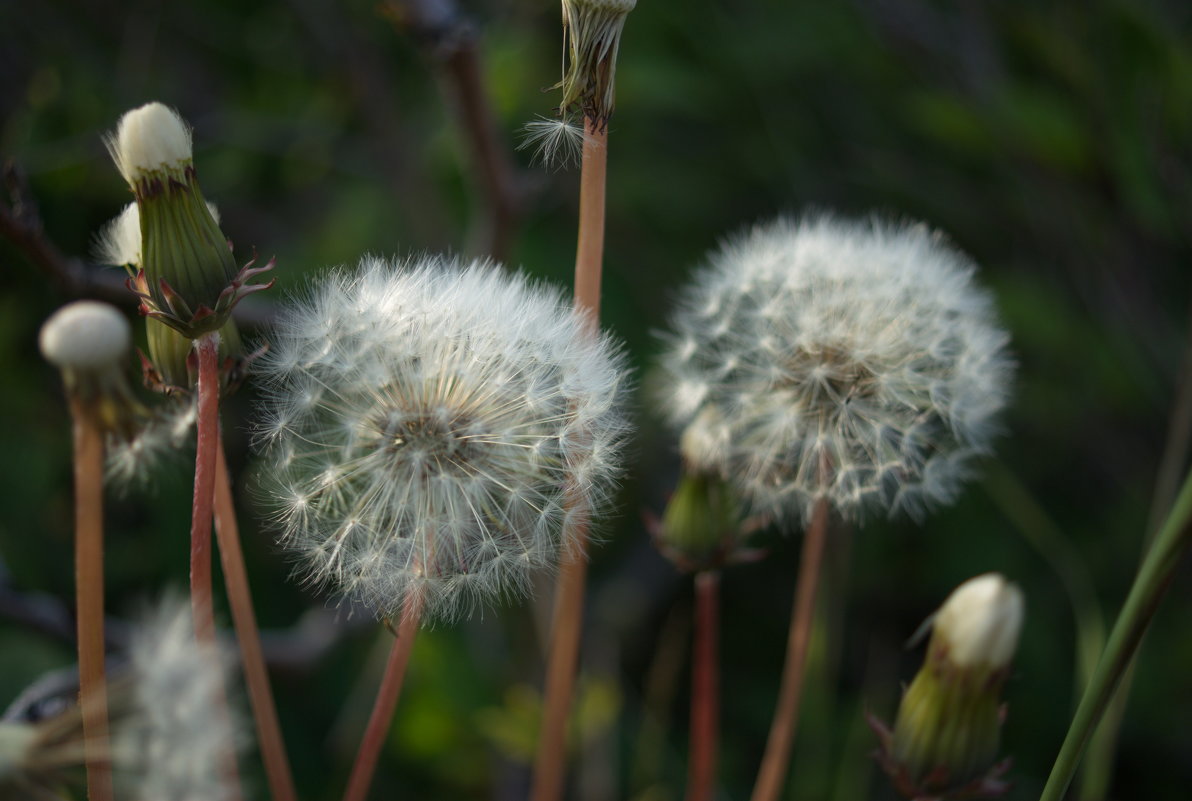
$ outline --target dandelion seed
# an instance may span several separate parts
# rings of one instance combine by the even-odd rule
[[[449,618],[499,596],[523,592],[531,569],[553,564],[573,533],[575,520],[599,511],[617,475],[626,422],[619,405],[626,384],[623,357],[608,339],[588,336],[584,322],[555,292],[507,275],[491,263],[425,258],[396,265],[366,257],[357,272],[336,271],[282,315],[271,350],[259,363],[267,399],[257,438],[267,457],[267,481],[283,543],[298,554],[312,582],[330,586],[389,617],[416,595],[427,618]]]
[[[197,411],[193,398],[186,398],[157,405],[152,408],[129,437],[109,437],[106,443],[105,472],[106,480],[117,489],[126,491],[136,487],[145,487],[156,477],[161,466],[188,453],[194,438],[193,430]]]
[[[564,169],[579,165],[586,133],[582,125],[567,117],[550,118],[540,117],[523,126],[524,135],[517,149],[522,150],[533,149],[533,161],[551,169]]]
[[[761,512],[809,517],[817,499],[826,498],[844,517],[858,517],[868,508],[917,513],[928,504],[950,500],[963,477],[970,457],[987,449],[997,415],[1007,400],[1013,364],[1006,352],[1007,335],[996,323],[991,297],[973,284],[973,264],[923,225],[902,226],[875,222],[846,223],[823,215],[798,221],[784,219],[760,226],[720,247],[682,296],[661,366],[668,380],[660,401],[671,422],[681,429],[683,454],[693,468],[723,475]]]

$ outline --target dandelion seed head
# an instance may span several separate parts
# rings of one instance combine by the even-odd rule
[[[555,293],[483,261],[464,265],[448,259],[424,258],[396,264],[366,257],[357,272],[335,271],[284,314],[258,370],[267,395],[257,440],[266,457],[266,484],[283,543],[296,553],[310,579],[367,604],[383,616],[393,616],[405,602],[418,598],[428,619],[448,619],[468,612],[481,602],[524,592],[530,571],[553,564],[575,530],[565,520],[572,509],[587,515],[603,505],[619,470],[619,450],[628,425],[620,408],[625,386],[624,358],[609,339],[588,335],[582,319]]]
[[[919,514],[929,505],[950,500],[965,477],[969,458],[986,450],[1009,392],[1013,368],[990,296],[973,283],[973,263],[925,226],[843,221],[824,216],[763,224],[721,246],[681,297],[661,364],[667,379],[660,400],[670,421],[681,430],[683,454],[694,467],[720,474],[735,484],[758,510],[781,516],[809,516],[816,501],[824,497],[846,518],[860,517],[868,508]]]
[[[222,701],[229,663],[225,654],[196,642],[188,606],[179,600],[163,604],[134,638],[129,652],[133,677],[130,719],[113,733],[114,745],[120,755],[118,763],[136,784],[135,797],[162,801],[224,801],[238,796],[238,788],[230,784],[222,765],[222,757],[243,740],[239,725]]]

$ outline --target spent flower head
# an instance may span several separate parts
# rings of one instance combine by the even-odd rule
[[[682,453],[692,469],[718,473],[733,482],[758,512],[809,517],[817,501],[824,498],[844,517],[858,517],[867,508],[917,513],[927,504],[952,498],[970,457],[985,450],[1008,395],[1013,364],[1006,352],[1007,335],[997,324],[990,295],[973,284],[973,263],[926,226],[844,221],[820,216],[762,224],[721,246],[682,295],[661,363],[667,383],[659,400],[671,422],[681,430]]]
[[[228,242],[201,195],[192,156],[190,129],[178,114],[160,103],[150,103],[124,114],[115,133],[106,137],[109,151],[135,196],[139,211],[140,247],[134,250],[127,227],[112,231],[102,247],[117,256],[141,255],[141,268],[130,283],[142,302],[142,313],[160,320],[192,340],[222,326],[241,297],[267,286],[247,284],[252,277],[271,268],[272,263],[261,268],[236,268]]]
[[[622,355],[607,337],[594,337],[558,294],[481,260],[467,265],[446,258],[422,258],[396,264],[366,257],[357,272],[337,270],[319,283],[308,298],[284,311],[259,371],[267,393],[267,413],[258,430],[268,457],[267,476],[284,544],[298,553],[310,577],[391,617],[407,600],[418,600],[428,617],[446,618],[507,592],[523,589],[530,569],[554,563],[581,521],[599,509],[611,489],[627,424],[620,405],[626,381]]]
[[[616,62],[625,18],[635,8],[637,0],[561,0],[565,38],[565,62],[563,78],[557,86],[562,88],[561,113],[577,107],[589,119],[603,130],[614,110]]]

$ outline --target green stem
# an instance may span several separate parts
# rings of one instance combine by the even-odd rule
[[[1091,736],[1142,639],[1172,578],[1176,566],[1192,535],[1192,473],[1188,474],[1174,506],[1146,556],[1111,632],[1106,648],[1078,708],[1039,801],[1060,801],[1069,785]]]

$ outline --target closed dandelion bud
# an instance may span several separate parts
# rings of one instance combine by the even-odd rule
[[[159,103],[151,103],[126,113],[107,142],[114,161],[135,195],[139,214],[141,267],[131,285],[142,300],[142,313],[161,320],[191,339],[216,330],[226,322],[233,306],[242,296],[265,286],[245,284],[250,277],[271,267],[237,269],[228,243],[202,196],[193,162],[190,130],[176,112]]]
[[[421,604],[425,619],[449,618],[482,602],[525,591],[531,569],[553,565],[574,542],[578,524],[601,511],[620,467],[620,447],[627,425],[621,407],[626,375],[621,353],[607,338],[592,336],[582,318],[554,291],[536,286],[489,263],[426,258],[398,265],[367,257],[357,272],[338,271],[323,280],[308,298],[285,311],[256,372],[268,394],[258,436],[266,456],[266,483],[284,544],[298,555],[311,578],[392,618],[409,600]]]
[[[809,520],[818,501],[825,500],[843,517],[857,519],[867,510],[916,512],[954,497],[972,456],[986,451],[1008,393],[1013,364],[1006,352],[1007,336],[997,323],[991,297],[973,283],[974,266],[939,235],[920,225],[845,222],[826,216],[771,222],[723,244],[682,295],[661,364],[669,379],[659,404],[680,432],[684,457],[692,468],[723,476],[760,515]]]
[[[562,0],[563,21],[568,59],[563,79],[557,86],[562,88],[563,96],[560,106],[561,113],[576,106],[601,129],[605,126],[614,109],[615,73],[620,40],[625,18],[636,5],[636,0]]]
[[[190,389],[194,383],[193,371],[188,365],[192,349],[192,341],[158,318],[151,316],[146,318],[146,334],[149,359],[156,374],[148,383],[167,391],[179,388]],[[106,225],[99,235],[96,248],[96,258],[100,263],[129,268],[135,276],[142,263],[141,229],[138,205],[134,202],[127,205],[119,215]],[[238,359],[244,351],[235,321],[228,319],[220,328],[219,356],[222,364],[227,358]],[[220,218],[216,207],[210,201],[205,205],[217,224]]]
[[[657,538],[660,549],[681,568],[694,571],[718,566],[729,555],[741,523],[739,508],[731,488],[720,477],[704,474],[684,472],[667,506]]]
[[[954,591],[935,615],[926,660],[902,698],[892,736],[883,743],[882,763],[903,792],[911,797],[955,793],[969,797],[994,796],[1005,787],[995,780],[1009,765],[993,766],[998,754],[1002,713],[1000,696],[1017,644],[1024,613],[1024,600],[1019,588],[992,572],[969,580]]]
[[[47,320],[40,331],[39,344],[43,356],[61,371],[68,394],[94,415],[103,429],[109,432],[127,432],[141,411],[131,392],[125,373],[125,361],[128,357],[131,345],[131,328],[124,316],[112,305],[95,301],[77,301],[61,308]]]

